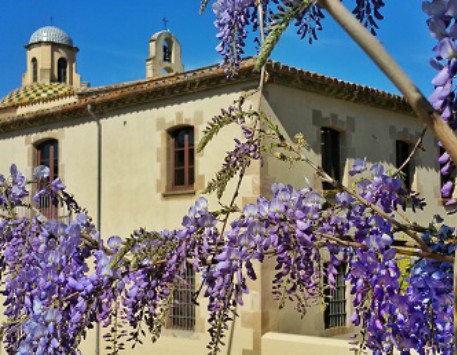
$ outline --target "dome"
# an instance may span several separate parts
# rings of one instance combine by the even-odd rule
[[[52,26],[47,26],[39,29],[33,33],[29,41],[29,45],[31,44],[43,42],[49,42],[62,44],[70,46],[73,46],[73,41],[69,35],[62,30],[56,27]]]
[[[42,101],[59,98],[75,94],[75,89],[71,86],[60,83],[35,83],[20,88],[13,91],[0,100],[0,108],[16,106],[32,103],[36,101]]]

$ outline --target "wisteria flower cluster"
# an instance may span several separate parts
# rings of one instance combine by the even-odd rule
[[[253,31],[262,30],[267,34],[274,32],[279,22],[286,26],[293,22],[296,27],[296,32],[302,39],[307,38],[310,44],[317,39],[317,33],[322,30],[322,22],[325,17],[323,10],[318,4],[316,0],[301,1],[287,0],[264,0],[260,2],[263,13],[263,26],[260,26],[259,11],[259,2],[254,0],[215,0],[212,8],[216,18],[214,23],[218,32],[217,37],[220,41],[216,49],[223,57],[222,63],[228,76],[233,76],[238,72],[241,58],[244,53],[248,36],[248,29],[251,25]],[[382,0],[356,0],[353,12],[357,19],[375,35],[378,28],[378,21],[384,19],[380,11],[385,4]],[[203,0],[202,3],[204,8],[209,1]]]
[[[456,44],[457,34],[457,1],[453,0],[433,0],[433,1],[423,1],[423,10],[430,17],[427,21],[431,36],[437,40],[438,42],[434,48],[435,55],[431,63],[434,68],[438,70],[438,74],[433,78],[432,83],[435,88],[429,99],[434,109],[439,110],[443,119],[448,123],[453,130],[457,130],[457,122],[455,118],[456,96],[455,97],[454,79],[457,72],[457,48]],[[439,159],[441,167],[441,173],[447,180],[441,189],[441,193],[444,198],[451,198],[454,188],[454,175],[455,165],[452,161],[447,153],[443,152]],[[450,200],[447,205],[455,205],[456,201]]]
[[[115,235],[104,244],[86,214],[79,212],[69,224],[63,224],[37,215],[30,218],[19,217],[14,209],[22,204],[28,194],[24,176],[13,166],[8,178],[1,177],[0,250],[3,256],[2,273],[5,284],[5,311],[8,321],[3,327],[4,339],[8,353],[73,354],[87,331],[97,321],[107,328],[112,354],[124,349],[126,342],[140,342],[143,329],[148,329],[154,341],[158,338],[166,315],[173,302],[174,289],[183,282],[188,267],[201,274],[201,296],[208,298],[210,350],[213,355],[221,350],[228,322],[237,316],[237,307],[243,305],[244,296],[250,292],[248,280],[256,280],[255,264],[274,257],[276,271],[271,290],[282,308],[288,299],[293,299],[298,311],[304,315],[308,307],[321,301],[325,288],[334,288],[337,266],[348,263],[347,280],[352,286],[354,313],[350,319],[356,325],[363,325],[364,331],[359,339],[360,347],[387,354],[394,348],[404,352],[427,349],[449,354],[453,351],[452,296],[452,268],[450,263],[436,260],[413,260],[407,288],[401,286],[402,275],[395,259],[400,252],[394,245],[396,230],[390,220],[373,213],[372,204],[389,214],[402,206],[407,194],[400,180],[387,174],[381,164],[370,166],[368,176],[366,162],[358,159],[350,173],[358,179],[353,193],[346,191],[337,194],[333,202],[325,200],[320,193],[308,188],[297,190],[288,185],[273,184],[270,198],[259,197],[255,204],[247,204],[222,235],[218,228],[217,214],[210,212],[206,199],[200,197],[184,217],[181,229],[158,231],[137,230],[126,241]],[[452,256],[454,252],[454,231],[446,227],[424,234],[422,240],[437,256]],[[42,188],[36,194],[65,202],[61,182],[46,182],[46,170],[39,167],[34,177]],[[329,257],[328,268],[322,268],[324,249]],[[89,266],[92,262],[96,264],[92,272]],[[325,275],[326,285],[321,282]]]

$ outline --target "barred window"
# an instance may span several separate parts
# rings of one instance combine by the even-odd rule
[[[188,267],[184,278],[177,286],[173,295],[173,301],[170,313],[169,321],[168,323],[170,328],[186,330],[193,330],[195,325],[195,303],[193,299],[195,291],[195,274],[192,268]]]
[[[325,127],[321,127],[321,156],[322,160],[321,165],[324,171],[334,179],[341,182],[341,176],[340,169],[341,171],[340,160],[340,132],[331,128]],[[324,181],[323,186],[323,190],[329,190],[333,189],[332,185]]]
[[[335,288],[331,290],[328,286],[328,282],[327,277],[324,277],[324,293],[326,306],[324,316],[325,329],[329,329],[331,328],[345,326],[347,317],[346,308],[346,288],[345,279],[346,265],[344,264],[337,267],[337,274],[335,278]]]

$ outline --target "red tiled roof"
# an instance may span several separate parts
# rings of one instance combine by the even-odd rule
[[[250,83],[254,89],[259,79],[259,73],[253,71],[255,58],[242,61],[238,76],[233,79],[227,79],[222,68],[218,66],[211,66],[159,78],[147,79],[96,88],[85,89],[77,93],[79,101],[73,103],[41,110],[21,115],[0,119],[0,132],[14,131],[29,127],[81,117],[88,117],[87,108],[90,103],[94,113],[103,113],[127,107],[180,95],[184,95],[242,83]],[[266,67],[269,83],[282,85],[348,101],[412,115],[412,110],[403,97],[362,85],[346,82],[333,78],[282,64],[278,62],[269,61]]]

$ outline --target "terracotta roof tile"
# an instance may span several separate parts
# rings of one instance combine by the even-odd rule
[[[253,71],[255,59],[242,60],[237,78],[227,79],[223,69],[216,65],[202,68],[183,73],[166,76],[160,78],[144,79],[131,82],[86,89],[79,91],[77,102],[0,120],[0,132],[12,131],[41,124],[87,116],[87,107],[90,103],[94,112],[101,113],[112,111],[124,107],[155,101],[169,97],[177,96],[245,82],[249,82],[255,87],[260,74]],[[266,68],[269,78],[267,84],[272,83],[295,88],[335,98],[389,110],[413,115],[413,111],[402,96],[396,95],[380,90],[361,85],[343,81],[273,61],[268,61]]]

